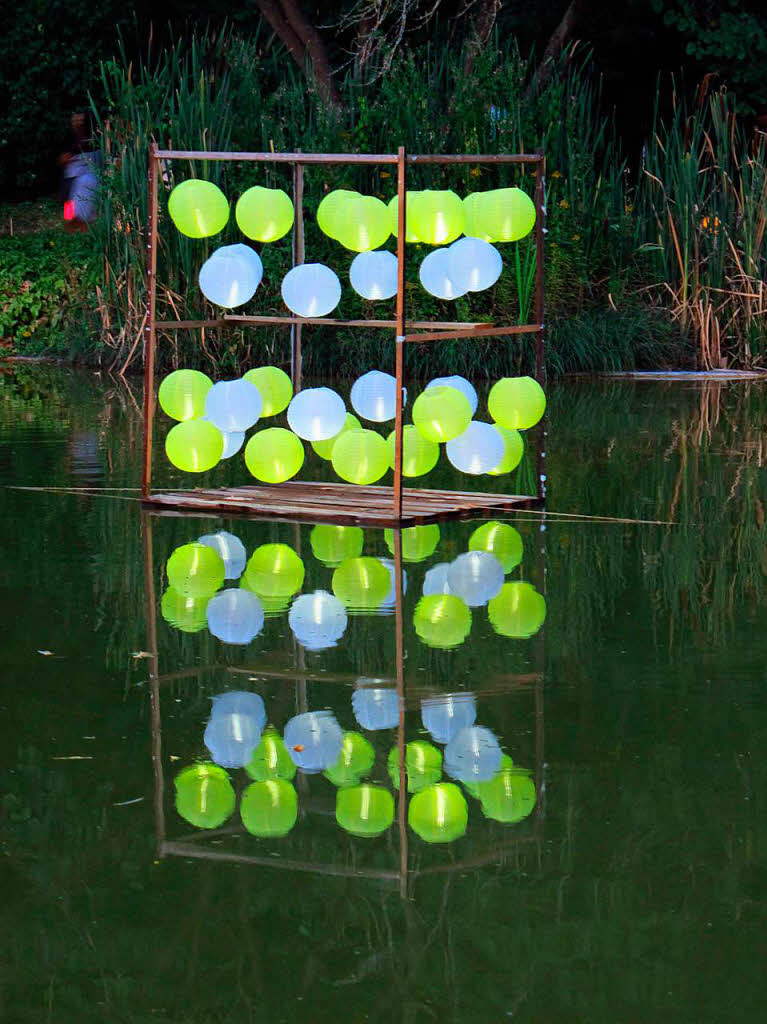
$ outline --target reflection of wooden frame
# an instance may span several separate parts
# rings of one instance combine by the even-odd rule
[[[161,150],[153,143],[149,155],[149,198],[147,228],[147,313],[145,331],[142,499],[153,506],[207,510],[217,514],[234,511],[274,517],[379,524],[414,524],[490,510],[523,507],[543,498],[543,429],[541,433],[536,496],[493,494],[403,488],[402,459],[404,344],[465,339],[535,335],[535,375],[542,384],[545,376],[544,349],[544,158],[542,154],[420,155],[406,154],[403,146],[394,154],[247,153]],[[157,331],[231,326],[240,324],[256,326],[275,325],[291,326],[291,374],[295,392],[302,387],[302,328],[304,324],[367,329],[390,329],[395,331],[395,373],[397,382],[394,476],[393,487],[358,487],[354,485],[289,481],[280,485],[156,493],[151,490],[155,355]],[[294,266],[304,263],[304,230],[303,203],[304,167],[310,165],[396,165],[399,220],[397,242],[398,272],[396,320],[342,320],[330,317],[264,316],[224,315],[214,320],[156,320],[156,274],[159,239],[158,194],[160,165],[174,160],[243,162],[290,165],[293,170],[293,200],[295,212],[292,255]],[[406,171],[408,166],[469,164],[529,165],[535,168],[536,248],[534,323],[499,326],[489,323],[406,321],[405,264]]]
[[[407,896],[409,882],[421,875],[444,873],[501,862],[508,851],[541,840],[545,809],[544,776],[544,674],[545,654],[543,632],[536,639],[536,671],[522,674],[504,674],[485,681],[483,688],[470,691],[477,697],[491,698],[516,692],[532,692],[535,718],[535,783],[537,800],[532,834],[515,837],[493,845],[480,854],[421,869],[409,867],[407,821],[408,788],[401,785],[397,795],[397,818],[399,845],[399,866],[395,869],[352,869],[342,865],[244,855],[206,848],[201,844],[208,838],[245,833],[244,827],[235,825],[204,833],[196,833],[171,840],[167,838],[165,816],[165,779],[162,755],[161,688],[176,680],[214,670],[229,672],[234,677],[241,674],[266,680],[295,682],[297,705],[302,711],[307,709],[307,686],[312,682],[350,686],[359,678],[356,674],[307,672],[302,647],[296,646],[296,665],[292,670],[263,664],[250,667],[214,664],[164,673],[159,673],[159,662],[152,526],[152,515],[142,512],[146,617],[148,638],[151,710],[152,752],[155,788],[154,807],[158,857],[179,856],[309,872],[319,874],[382,879],[398,883],[403,899]],[[399,696],[400,713],[397,734],[400,779],[405,778],[405,707],[420,707],[420,700],[434,692],[417,686],[406,686],[405,679],[403,567],[400,529],[394,529],[395,651],[395,674],[385,682],[395,685]],[[545,551],[540,545],[538,565],[539,585],[545,593]],[[312,808],[304,790],[301,806]],[[299,784],[307,779],[299,774]]]

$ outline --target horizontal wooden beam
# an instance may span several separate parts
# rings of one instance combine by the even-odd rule
[[[277,163],[295,165],[334,165],[365,164],[369,165],[396,164],[398,158],[396,154],[340,153],[333,154],[313,153],[237,152],[164,150],[157,149],[154,157],[159,160],[196,160]],[[474,164],[532,164],[540,162],[543,158],[541,153],[526,154],[411,154],[406,157],[407,163],[425,165]]]
[[[482,325],[474,328],[450,331],[436,330],[421,334],[407,334],[404,338],[404,342],[425,342],[492,337],[505,337],[513,335],[517,335],[537,333],[543,329],[543,325],[535,324],[528,324],[508,327],[486,327]]]
[[[378,319],[366,319],[348,320],[332,318],[306,318],[298,316],[236,315],[227,313],[224,317],[225,322],[230,323],[284,325],[300,324],[345,327],[377,328],[396,329],[396,320]],[[488,328],[493,326],[491,322],[431,321],[413,321],[406,324],[406,327],[416,329]]]

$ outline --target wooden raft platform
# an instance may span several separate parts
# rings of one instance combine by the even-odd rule
[[[470,518],[481,514],[539,506],[541,501],[533,496],[406,488],[402,491],[402,516],[398,520],[393,514],[393,488],[385,486],[359,486],[337,483],[303,482],[288,482],[278,485],[258,485],[227,489],[155,492],[142,500],[150,510],[169,513],[220,516],[232,515],[305,521],[378,526],[408,526],[455,518]]]

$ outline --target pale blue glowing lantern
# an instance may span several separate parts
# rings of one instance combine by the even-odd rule
[[[345,631],[348,619],[344,604],[332,594],[319,590],[309,594],[303,594],[296,598],[291,607],[288,620],[290,627],[299,643],[308,650],[317,651],[335,646]]]
[[[450,563],[437,563],[426,572],[424,579],[422,590],[423,595],[446,594],[451,593],[447,578],[447,574]]]
[[[464,237],[454,242],[448,249],[447,267],[449,276],[457,288],[465,292],[475,292],[484,290],[492,286],[500,277],[503,267],[501,255],[495,247],[486,241],[473,237]]]
[[[482,607],[500,591],[504,583],[504,574],[503,565],[497,557],[489,552],[474,549],[459,556],[450,564],[447,573],[447,582],[451,593],[456,594],[470,607]]]
[[[379,557],[378,561],[386,568],[389,573],[390,579],[390,587],[386,597],[379,607],[382,612],[390,612],[395,605],[396,601],[395,584],[396,580],[395,575],[395,564],[392,559]],[[407,574],[403,568],[402,573],[402,590],[403,596],[407,591]]]
[[[198,542],[216,551],[224,562],[226,579],[238,579],[244,570],[247,560],[246,550],[240,539],[231,533],[222,530],[210,535],[205,535],[199,538]]]
[[[448,459],[455,468],[462,472],[472,475],[488,473],[500,464],[505,454],[506,448],[504,439],[497,428],[492,424],[473,420],[462,434],[446,443],[446,452]]]
[[[219,247],[205,262],[200,269],[198,281],[200,288],[205,297],[215,305],[225,308],[234,308],[248,302],[254,295],[261,281],[263,274],[263,266],[257,253],[244,244]]]
[[[501,767],[502,751],[494,734],[489,729],[479,726],[471,726],[461,730],[446,745],[444,755],[444,770],[451,777],[465,783],[475,783],[484,782],[494,777]]]
[[[458,733],[474,724],[476,717],[476,700],[472,693],[445,694],[421,701],[421,714],[423,726],[436,742],[443,744],[450,742]]]
[[[354,290],[362,297],[371,301],[389,299],[397,293],[397,258],[393,253],[383,250],[360,252],[352,262],[350,269],[350,281]]]
[[[222,432],[224,442],[224,446],[221,458],[222,460],[227,459],[238,453],[242,447],[245,439],[245,432]]]
[[[248,691],[228,691],[213,696],[212,700],[211,717],[226,714],[241,714],[252,720],[259,732],[263,729],[266,723],[266,710],[263,698],[259,694]]]
[[[376,370],[371,370],[357,379],[352,386],[350,398],[352,406],[361,418],[375,422],[384,422],[395,417],[396,410],[396,378],[388,373]],[[406,403],[407,393],[403,388],[403,407]]]
[[[264,611],[261,601],[256,595],[245,589],[231,588],[220,592],[210,599],[206,609],[209,632],[224,643],[236,645],[247,645],[262,631],[264,620]]]
[[[244,432],[255,424],[260,416],[263,402],[260,392],[253,384],[243,379],[216,382],[207,393],[205,401],[205,419],[212,423],[223,433]]]
[[[478,398],[476,390],[470,382],[465,378],[459,375],[453,375],[445,377],[439,377],[432,380],[427,384],[427,389],[436,386],[445,386],[454,388],[464,394],[470,403],[472,415],[475,413],[478,403]]]
[[[352,705],[354,716],[361,727],[369,731],[375,731],[396,728],[399,722],[400,702],[396,689],[392,687],[386,687],[373,685],[376,681],[372,681],[368,686],[366,680],[359,680],[352,696]]]
[[[283,737],[286,748],[291,758],[300,770],[307,774],[315,774],[323,771],[335,764],[341,754],[343,743],[343,732],[335,717],[328,711],[310,711],[293,717],[286,724]]]
[[[326,387],[304,389],[292,398],[287,411],[288,424],[293,432],[299,437],[309,441],[321,441],[333,438],[340,433],[346,423],[346,410],[343,400],[335,391]]]
[[[445,300],[455,300],[465,294],[465,289],[460,288],[452,279],[449,272],[448,251],[445,247],[429,253],[422,262],[419,271],[419,278],[424,289],[435,297]]]
[[[284,277],[281,288],[281,293],[286,306],[295,314],[302,317],[324,317],[335,309],[341,297],[341,285],[336,273],[330,268],[320,263],[307,263],[292,268]]]
[[[259,742],[265,719],[262,701],[260,707],[255,701],[243,701],[241,693],[236,700],[233,694],[225,694],[229,701],[218,702],[214,699],[213,710],[206,727],[204,738],[205,745],[209,751],[214,762],[226,768],[235,768],[244,767],[250,760],[253,752]],[[258,697],[247,693],[247,697]]]

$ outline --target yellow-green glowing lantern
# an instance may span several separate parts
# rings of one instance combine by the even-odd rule
[[[481,787],[487,783],[467,781],[465,779],[461,781],[464,788],[474,799],[481,799]],[[502,756],[499,772],[516,769],[511,757],[504,753]]]
[[[517,823],[530,815],[536,803],[536,789],[534,781],[530,774],[520,769],[502,767],[499,773],[490,780],[477,784],[478,796],[481,802],[483,812],[487,817],[505,824]]]
[[[389,469],[388,448],[385,439],[375,431],[364,429],[344,432],[335,442],[332,452],[332,466],[337,475],[348,482],[359,485],[366,485],[374,483],[382,478]]]
[[[416,793],[427,786],[439,781],[442,775],[443,753],[432,744],[425,741],[416,740],[405,744],[405,769],[407,781],[407,789],[409,793]],[[400,754],[398,746],[392,746],[387,759],[387,771],[396,790],[400,788]]]
[[[337,189],[328,193],[320,202],[317,209],[317,223],[323,233],[331,238],[337,239],[337,233],[340,229],[347,211],[350,207],[351,201],[357,198],[361,198],[360,193],[352,190]]]
[[[528,235],[535,225],[536,215],[534,203],[526,193],[518,188],[501,188],[478,194],[480,198],[472,209],[472,225],[479,233],[476,237],[494,236],[494,240],[501,242],[516,241]]]
[[[251,834],[260,838],[275,838],[287,835],[296,823],[298,811],[298,802],[296,790],[290,782],[280,778],[253,782],[243,792],[240,807],[240,814],[245,829]]]
[[[210,597],[223,585],[225,576],[225,564],[217,551],[203,544],[194,542],[178,547],[173,551],[166,564],[166,573],[170,587],[182,596],[201,597]]]
[[[415,426],[410,424],[404,426],[403,433],[402,472],[405,477],[417,477],[429,473],[435,466],[439,458],[439,445],[423,436]],[[386,439],[389,447],[389,465],[393,470],[395,463],[395,433],[393,430]]]
[[[412,224],[412,229],[419,240],[431,245],[444,245],[456,240],[464,231],[464,210],[462,201],[457,194],[449,190],[425,190],[419,195],[412,212],[412,220],[406,208],[407,221]]]
[[[465,797],[457,785],[442,782],[425,788],[413,796],[408,808],[408,822],[412,830],[423,840],[428,843],[443,843],[450,842],[462,836],[466,832],[468,821],[468,807]]]
[[[420,562],[430,557],[436,549],[440,540],[440,527],[436,524],[428,524],[404,528],[401,532],[401,551],[403,562]],[[384,532],[384,537],[387,547],[391,554],[395,554],[393,529],[387,528]]]
[[[486,551],[494,555],[501,563],[504,573],[508,573],[521,562],[523,554],[523,544],[521,536],[516,529],[507,523],[503,523],[496,521],[489,521],[476,528],[472,533],[469,539],[469,551]]]
[[[204,472],[216,466],[221,459],[224,449],[224,437],[221,431],[210,422],[200,419],[178,423],[168,432],[165,442],[165,452],[171,464],[185,472]]]
[[[172,587],[168,587],[163,595],[161,603],[161,613],[164,620],[173,627],[183,632],[192,633],[198,632],[207,626],[207,617],[206,610],[210,595],[199,596],[185,595],[178,592]]]
[[[516,430],[505,428],[495,423],[496,429],[503,439],[505,448],[502,461],[489,471],[488,475],[498,476],[508,473],[519,465],[524,453],[524,443],[521,434]]]
[[[294,210],[292,201],[285,191],[258,186],[254,186],[243,192],[236,204],[235,217],[240,230],[249,238],[262,242],[273,242],[286,235],[291,229],[294,219]]]
[[[390,588],[391,578],[388,570],[379,559],[372,557],[358,557],[344,560],[339,567],[335,569],[332,579],[332,590],[335,595],[348,609],[366,611],[377,609],[386,599]]]
[[[529,376],[511,378],[502,378],[493,385],[488,396],[488,407],[491,417],[502,427],[519,430],[528,429],[537,424],[543,415],[546,407],[545,393],[539,383]]]
[[[478,216],[483,197],[487,193],[472,193],[463,198],[464,218],[464,233],[467,237],[478,238],[489,243],[497,241],[495,237],[482,230]]]
[[[314,441],[310,442],[317,455],[326,460],[331,460],[334,446],[338,438],[352,430],[356,430],[363,429],[358,418],[351,413],[347,413],[344,424],[340,431],[330,439]]]
[[[432,594],[422,596],[416,606],[414,614],[414,624],[417,635],[429,647],[447,649],[460,645],[470,633],[472,619],[470,609],[462,599],[453,594]]]
[[[206,374],[196,370],[183,369],[174,371],[165,377],[159,386],[158,399],[161,409],[174,420],[183,421],[201,418],[205,413],[205,402],[207,394],[213,385],[212,381]]]
[[[289,480],[298,473],[304,463],[304,449],[301,440],[290,430],[283,428],[267,428],[252,435],[245,448],[245,462],[250,473],[257,479],[266,483],[276,484]]]
[[[233,813],[235,806],[235,792],[227,773],[221,766],[208,762],[187,766],[176,776],[174,783],[176,792],[175,803],[178,814],[187,822],[197,828],[212,829],[220,827]]]
[[[488,614],[491,625],[497,634],[510,638],[519,639],[531,637],[540,630],[546,615],[546,599],[529,583],[521,581],[504,583],[499,593],[488,602]]]
[[[262,401],[261,418],[278,414],[287,408],[293,395],[293,389],[290,377],[280,368],[273,366],[264,366],[249,370],[244,374],[244,378],[255,386],[261,395]]]
[[[304,580],[305,572],[304,565],[301,559],[291,547],[282,543],[267,543],[256,549],[247,564],[244,575],[248,589],[260,597],[272,599],[289,598],[300,590]]]
[[[420,240],[414,230],[413,225],[413,214],[418,204],[418,200],[422,193],[419,191],[408,191],[406,195],[406,234],[405,238],[407,243],[414,243]],[[388,209],[391,234],[398,238],[399,224],[399,211],[398,196],[396,195],[388,202]]]
[[[332,236],[348,249],[358,253],[376,249],[385,243],[390,234],[389,213],[385,204],[379,199],[372,196],[355,195],[343,204],[341,215],[333,224],[334,232]]]
[[[250,760],[244,767],[250,778],[256,781],[264,781],[272,779],[279,779],[290,781],[296,774],[296,766],[291,757],[281,736],[273,727],[268,727],[262,734],[260,741],[254,750]]]
[[[339,789],[336,796],[336,821],[345,831],[360,838],[370,838],[380,835],[392,825],[394,818],[394,801],[391,792],[380,785],[365,784]]]
[[[174,187],[168,200],[168,212],[176,227],[182,234],[194,238],[208,237],[221,231],[229,220],[229,204],[225,195],[214,183],[199,179],[189,179]]]
[[[335,567],[341,564],[345,559],[356,558],[362,553],[364,542],[364,533],[360,527],[352,526],[340,526],[325,524],[320,524],[312,528],[310,535],[310,542],[314,556],[328,567]]]
[[[436,385],[425,390],[415,399],[412,411],[413,422],[419,433],[426,439],[435,443],[444,443],[457,437],[465,431],[472,419],[472,411],[470,402],[462,392],[446,385]]]
[[[344,787],[356,785],[371,771],[375,758],[375,751],[371,743],[358,732],[349,731],[344,733],[342,749],[337,761],[322,774],[337,787]]]

